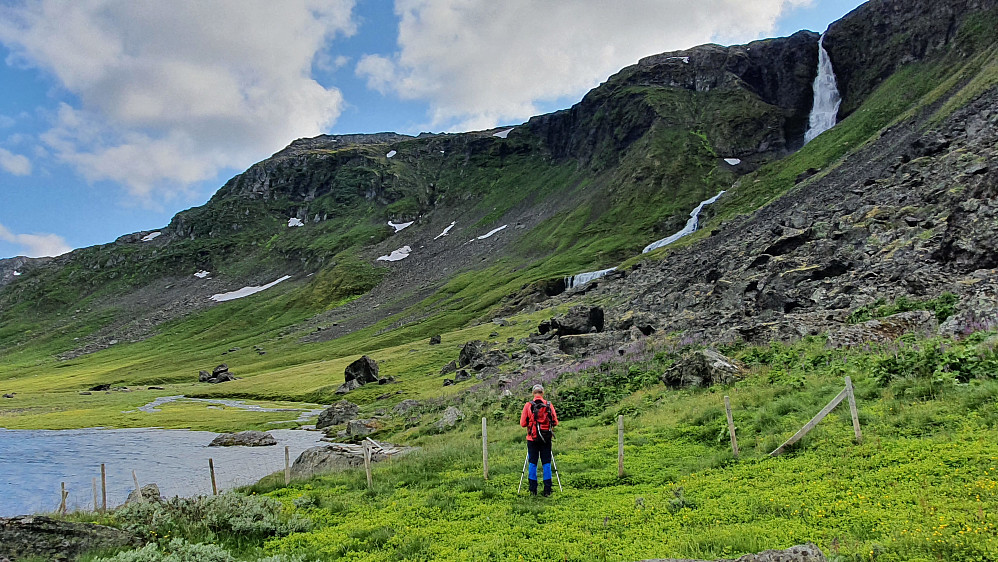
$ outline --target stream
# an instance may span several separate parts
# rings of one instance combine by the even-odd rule
[[[164,497],[204,495],[212,492],[207,459],[213,458],[217,484],[221,490],[252,483],[284,468],[284,447],[289,446],[292,461],[306,449],[320,444],[321,432],[283,429],[268,431],[278,442],[278,446],[258,447],[207,447],[216,433],[201,431],[155,429],[8,430],[0,428],[0,517],[55,511],[60,503],[60,482],[65,482],[68,492],[67,509],[93,509],[92,479],[97,477],[99,487],[101,462],[106,464],[108,507],[114,507],[123,503],[134,486],[131,471],[136,471],[140,485],[157,483]]]

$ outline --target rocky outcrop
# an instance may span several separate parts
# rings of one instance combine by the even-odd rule
[[[440,419],[435,423],[434,427],[439,430],[444,430],[451,429],[457,425],[457,423],[464,419],[464,415],[461,410],[453,406],[449,406],[443,413]]]
[[[592,307],[583,305],[571,308],[566,314],[552,318],[538,327],[540,333],[544,334],[551,331],[560,336],[566,336],[602,332],[605,324],[604,313],[602,307]]]
[[[820,549],[815,544],[806,544],[789,548],[785,550],[769,550],[756,554],[745,555],[735,560],[727,559],[711,561],[684,559],[657,559],[645,560],[641,562],[826,562],[826,558]]]
[[[309,477],[317,474],[353,468],[359,468],[364,466],[363,448],[359,445],[348,445],[336,443],[310,448],[303,452],[294,462],[291,467],[291,475],[296,478]],[[396,458],[415,452],[419,447],[409,447],[380,442],[380,447],[372,447],[371,456],[372,462],[380,462],[389,458]]]
[[[937,332],[938,326],[934,313],[927,311],[911,311],[893,315],[880,319],[875,319],[855,325],[843,327],[832,331],[828,334],[829,344],[838,347],[847,347],[871,343],[877,343],[893,341],[905,334],[911,333],[923,336],[931,336]]]
[[[359,411],[359,406],[346,400],[340,400],[340,401],[321,412],[318,417],[316,424],[316,429],[320,429],[345,423],[350,420],[355,418]]]
[[[386,384],[390,380],[386,379],[384,383],[379,378],[379,368],[376,361],[365,355],[348,365],[344,372],[345,383],[336,390],[336,394],[344,394],[359,387],[369,383],[375,383]]]
[[[31,558],[59,562],[75,560],[83,554],[93,551],[101,551],[140,546],[141,542],[136,536],[121,530],[100,525],[62,521],[42,516],[21,516],[10,518],[0,518],[0,559],[7,558],[13,561]]]
[[[214,384],[237,380],[237,378],[229,372],[228,365],[223,363],[217,366],[210,372],[203,370],[199,371],[199,382]]]
[[[347,422],[346,432],[346,436],[355,438],[362,437],[372,434],[377,431],[378,427],[377,421],[373,419],[355,419]]]
[[[682,357],[662,375],[661,380],[669,387],[707,387],[717,384],[731,384],[742,371],[734,362],[716,351],[708,349],[693,352]]]
[[[241,432],[221,434],[217,436],[210,442],[209,447],[245,446],[249,447],[270,446],[277,445],[277,441],[273,436],[268,433],[257,431],[243,431]]]

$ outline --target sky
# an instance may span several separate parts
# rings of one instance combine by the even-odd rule
[[[530,116],[568,107],[616,71],[644,56],[710,42],[733,44],[810,29],[819,32],[862,3],[858,0],[479,0],[53,0],[0,0],[0,258],[24,255],[32,257],[58,255],[74,248],[109,242],[124,234],[164,227],[176,212],[205,202],[229,178],[299,138],[324,134],[391,131],[409,133],[477,130],[523,122]]]

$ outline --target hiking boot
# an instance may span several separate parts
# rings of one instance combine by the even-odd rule
[[[537,495],[538,489],[538,481],[536,480],[528,480],[528,489],[530,494],[533,495]]]
[[[552,480],[548,479],[544,481],[544,486],[542,494],[544,497],[548,497],[552,494],[553,490],[552,485]]]

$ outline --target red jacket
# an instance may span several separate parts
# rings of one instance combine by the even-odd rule
[[[536,437],[536,428],[539,424],[541,430],[548,431],[553,427],[558,425],[557,415],[553,405],[548,401],[542,399],[545,404],[550,408],[551,419],[549,419],[547,408],[541,408],[538,413],[538,425],[534,424],[532,408],[533,401],[528,401],[524,406],[521,416],[520,425],[528,429],[527,441],[534,441]]]

